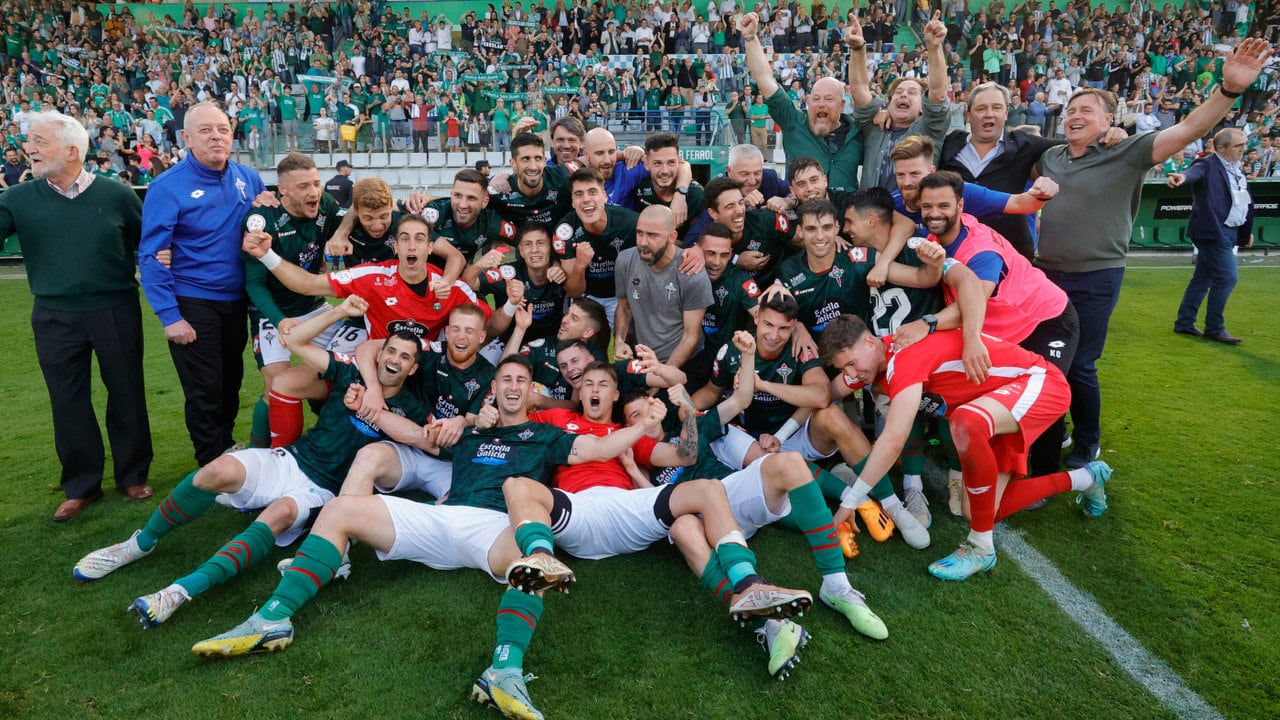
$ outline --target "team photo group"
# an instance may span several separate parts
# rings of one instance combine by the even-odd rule
[[[277,156],[274,190],[235,153],[245,147],[223,102],[205,98],[187,106],[176,138],[180,158],[149,181],[142,201],[130,186],[98,173],[85,123],[54,108],[26,113],[22,149],[32,177],[0,193],[0,236],[18,235],[34,302],[31,323],[50,402],[64,498],[52,519],[71,523],[102,497],[108,446],[117,490],[140,505],[131,537],[95,537],[67,567],[78,581],[126,584],[131,563],[163,564],[169,534],[221,505],[244,513],[245,527],[195,567],[174,567],[170,585],[136,590],[129,609],[146,629],[192,614],[189,603],[288,547],[274,592],[243,623],[192,645],[195,655],[216,658],[285,650],[296,640],[292,618],[334,579],[361,582],[351,547],[441,570],[474,568],[501,585],[492,658],[476,658],[471,697],[513,718],[542,718],[525,684],[547,591],[569,591],[577,564],[673,543],[700,585],[762,641],[769,675],[787,678],[811,637],[798,617],[819,604],[846,618],[854,633],[883,642],[892,632],[875,608],[874,567],[857,544],[898,540],[920,552],[920,572],[958,583],[997,566],[996,522],[1073,493],[1086,523],[1102,517],[1124,478],[1100,459],[1104,405],[1097,369],[1120,288],[1142,182],[1154,168],[1211,138],[1223,165],[1237,173],[1247,134],[1224,122],[1270,61],[1270,44],[1253,36],[1224,51],[1205,99],[1173,124],[1143,132],[1117,123],[1117,95],[1084,81],[1037,125],[1011,121],[1020,100],[999,80],[974,81],[962,97],[963,126],[955,128],[947,26],[939,13],[919,17],[921,70],[880,85],[857,15],[841,24],[845,74],[816,77],[799,103],[760,39],[770,31],[755,12],[730,17],[747,73],[787,160],[779,172],[748,129],[728,151],[727,171],[700,184],[682,153],[705,132],[647,126],[642,143],[623,146],[615,123],[566,112],[543,128],[533,116],[511,123],[504,167],[451,167],[448,193],[400,192],[371,168],[326,179],[314,156],[296,149]],[[162,328],[182,395],[188,440],[151,435],[143,377],[144,299]],[[816,571],[806,588],[783,587],[764,578],[748,541],[771,523],[802,536]],[[191,443],[195,464],[182,479],[152,476],[153,443]],[[1174,329],[1230,342],[1212,292],[1204,333],[1193,327],[1203,291]],[[968,535],[936,544],[930,530],[941,512],[965,519]],[[106,392],[106,447],[91,400],[94,357]],[[1227,226],[1248,229],[1248,193],[1225,198]],[[926,447],[946,482],[925,488]],[[253,407],[249,437],[235,436],[242,401]],[[261,377],[245,377],[248,348]]]

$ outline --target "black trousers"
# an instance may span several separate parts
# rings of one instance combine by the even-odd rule
[[[185,396],[185,421],[193,444],[196,462],[202,467],[215,459],[234,443],[233,430],[239,407],[239,396],[244,370],[243,354],[248,338],[247,304],[246,300],[218,301],[178,296],[177,301],[182,316],[193,328],[198,338],[188,345],[168,344]]]
[[[1041,322],[1030,335],[1019,343],[1020,347],[1039,355],[1067,375],[1076,352],[1080,336],[1080,326],[1077,312],[1069,301],[1063,312],[1055,318]],[[1065,434],[1065,416],[1057,421],[1034,442],[1028,453],[1028,474],[1032,477],[1054,473],[1061,470],[1062,441]]]
[[[35,304],[31,318],[38,360],[48,389],[53,419],[55,448],[62,467],[60,484],[68,499],[89,497],[101,490],[105,460],[103,440],[92,402],[92,356],[97,355],[100,376],[107,390],[106,425],[112,452],[116,486],[120,488],[146,484],[153,455],[142,368],[143,344],[140,305],[136,297],[130,302],[102,310],[75,312],[55,310]]]

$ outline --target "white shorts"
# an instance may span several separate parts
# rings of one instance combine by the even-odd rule
[[[757,439],[736,424],[729,424],[723,437],[713,442],[710,446],[714,455],[723,463],[732,469],[742,470],[749,447]],[[806,461],[814,461],[831,457],[838,451],[838,447],[826,453],[819,452],[809,441],[809,420],[781,445],[781,451],[799,452]]]
[[[276,327],[267,318],[259,318],[253,337],[253,350],[263,366],[275,363],[288,363],[292,354],[281,341],[280,335]],[[343,321],[338,321],[326,328],[322,333],[312,340],[311,344],[326,350],[350,353],[360,341],[353,344],[340,336],[350,335],[350,331],[363,332],[358,328],[346,327]],[[326,305],[296,318],[300,322],[325,313],[330,307]]]
[[[668,485],[651,488],[630,490],[613,487],[594,487],[575,493],[566,493],[572,503],[569,517],[552,528],[557,547],[579,558],[593,560],[641,551],[653,543],[668,536],[670,530],[658,520],[654,508],[658,496]]]
[[[354,356],[357,347],[368,339],[369,334],[366,327],[350,325],[343,323],[339,323],[338,328],[325,349],[338,353]]]
[[[246,476],[243,485],[238,492],[220,494],[217,498],[219,503],[243,511],[262,509],[280,498],[292,498],[297,506],[297,515],[293,524],[276,538],[276,545],[282,547],[290,545],[309,527],[314,514],[335,496],[332,492],[317,485],[303,473],[292,454],[282,448],[251,448],[228,454],[245,468]]]
[[[791,512],[789,497],[784,496],[783,504],[778,513],[771,511],[767,504],[764,492],[762,474],[762,464],[770,455],[763,455],[749,466],[722,479],[734,517],[746,537],[751,537],[762,527],[776,522]]]
[[[479,354],[491,363],[496,366],[501,358],[502,354],[505,349],[506,344],[501,337],[497,337],[480,349]]]
[[[410,560],[441,570],[472,568],[483,571],[496,581],[505,584],[507,578],[493,572],[489,565],[488,554],[497,539],[511,525],[508,516],[504,513],[489,509],[428,504],[391,496],[380,496],[390,515],[395,533],[395,540],[388,552],[377,551],[379,560]]]
[[[450,491],[452,476],[452,464],[415,447],[382,440],[382,444],[392,447],[396,451],[401,469],[401,475],[395,486],[388,490],[374,487],[381,492],[399,492],[413,490],[421,490],[436,498],[443,498]]]

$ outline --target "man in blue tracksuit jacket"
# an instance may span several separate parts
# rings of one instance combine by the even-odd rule
[[[199,103],[187,111],[182,133],[189,152],[185,159],[158,177],[148,188],[143,205],[139,259],[142,285],[149,301],[162,324],[186,400],[185,419],[199,465],[204,466],[233,445],[232,431],[238,410],[247,328],[244,269],[240,254],[242,238],[241,221],[265,185],[254,169],[228,160],[232,146],[232,131],[227,115],[214,103]],[[156,258],[157,251],[171,250],[171,267],[165,267]]]

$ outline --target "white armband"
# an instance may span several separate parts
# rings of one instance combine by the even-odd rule
[[[774,434],[780,444],[784,443],[801,427],[794,419],[789,418],[778,431]]]
[[[504,313],[510,317],[514,317],[515,312],[517,311],[518,306],[513,304],[509,300],[504,303],[501,309],[503,313]]]
[[[841,496],[840,507],[851,510],[855,508],[862,503],[853,503],[851,499],[856,494],[853,487],[851,485],[842,491]]]
[[[269,271],[274,269],[281,265],[283,259],[273,250],[268,250],[259,260]]]

